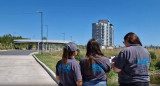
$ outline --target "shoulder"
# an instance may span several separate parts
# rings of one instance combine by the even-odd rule
[[[78,61],[74,58],[70,59],[69,59],[67,63],[69,65],[72,67],[76,67],[80,65],[79,64]]]
[[[102,60],[100,61],[105,61],[110,59],[107,57],[99,57],[96,59]]]
[[[62,63],[62,60],[59,60],[56,65],[57,66]]]
[[[132,51],[132,48],[130,47],[125,47],[127,48],[123,48],[120,52],[121,54],[124,53],[122,54],[127,53]]]
[[[144,53],[141,54],[146,55],[149,57],[151,57],[150,53],[147,49],[143,47]]]
[[[144,51],[150,54],[148,50],[145,48],[144,47]]]
[[[120,52],[122,53],[135,51],[140,50],[144,50],[142,51],[148,52],[148,50],[142,46],[131,46],[127,47],[121,50]]]
[[[68,66],[69,64],[73,71],[74,70],[78,70],[80,67],[79,63],[74,59],[72,59],[68,64]]]
[[[63,61],[61,60],[60,60],[56,63],[59,64]]]
[[[109,59],[108,57],[102,57],[102,59],[106,60],[110,60]]]
[[[109,58],[107,57],[100,57],[101,61],[105,62],[106,63],[110,63],[109,60]]]
[[[78,63],[75,58],[71,58],[73,59],[68,59],[67,63],[70,64],[74,64],[72,65],[78,64]]]
[[[130,47],[125,47],[127,48],[123,48],[120,52],[125,52],[130,50],[132,48]]]

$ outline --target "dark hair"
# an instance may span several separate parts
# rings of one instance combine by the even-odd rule
[[[142,44],[139,38],[135,33],[131,32],[127,34],[126,34],[124,38],[124,40],[128,41],[130,44],[140,44],[142,47]]]
[[[74,52],[73,50],[73,52],[69,50],[71,49],[67,46],[66,45],[63,49],[62,62],[63,65],[66,65],[68,60],[69,56],[72,56]]]
[[[101,51],[98,43],[95,39],[92,39],[88,41],[87,46],[86,58],[88,59],[85,60],[85,64],[86,68],[85,67],[86,72],[92,72],[92,67],[93,57],[103,57],[104,56]]]

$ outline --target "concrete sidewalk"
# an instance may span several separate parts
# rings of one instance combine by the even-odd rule
[[[54,81],[50,76],[41,66],[31,55],[17,56],[5,55],[6,56],[1,55],[3,56],[0,56],[0,86],[57,86],[57,85]]]

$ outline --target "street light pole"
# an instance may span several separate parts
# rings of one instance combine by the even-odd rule
[[[48,25],[45,25],[47,30],[46,35],[46,52],[48,48],[48,41],[47,43],[48,37]]]
[[[71,38],[71,42],[72,40],[72,36],[70,36]]]
[[[64,42],[65,40],[65,33],[61,33],[64,35]]]
[[[43,52],[43,44],[44,46],[43,39],[43,12],[37,11],[36,12],[36,13],[40,13],[41,17],[41,46],[42,50],[41,48],[41,55]]]

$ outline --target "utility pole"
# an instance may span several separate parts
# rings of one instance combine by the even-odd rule
[[[43,12],[39,11],[36,11],[36,13],[40,13],[41,17],[41,43],[40,44],[42,45],[40,45],[42,49],[41,50],[41,55],[43,52],[43,44],[44,46],[43,39]]]

